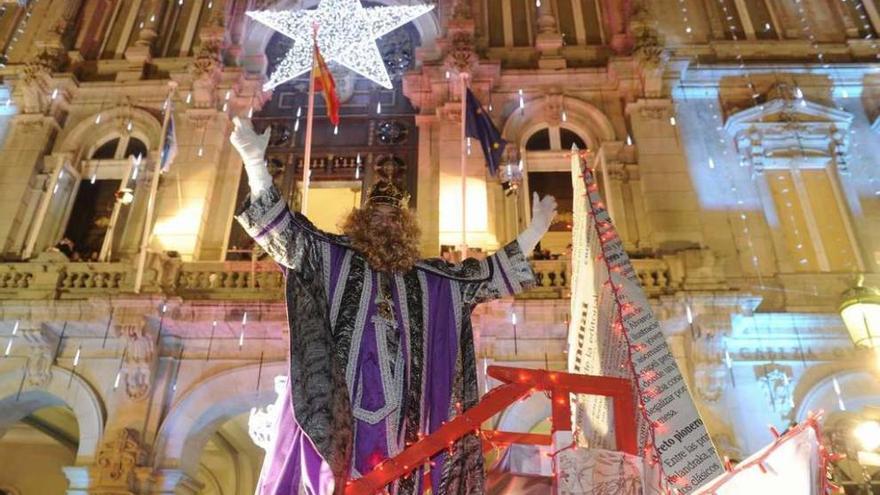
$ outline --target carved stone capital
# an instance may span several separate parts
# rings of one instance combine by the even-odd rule
[[[143,466],[146,460],[146,451],[141,442],[137,431],[129,428],[123,428],[106,441],[98,453],[91,473],[92,485],[89,493],[99,495],[119,495],[137,492],[139,466]]]

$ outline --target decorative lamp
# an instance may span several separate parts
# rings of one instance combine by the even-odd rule
[[[847,291],[844,295],[844,300],[840,307],[840,313],[849,334],[854,344],[859,347],[866,347],[880,352],[880,292],[876,289],[862,286],[861,279],[857,286]]]

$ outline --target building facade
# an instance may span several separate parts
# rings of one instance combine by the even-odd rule
[[[463,239],[480,253],[495,250],[527,225],[532,191],[557,195],[561,212],[533,263],[541,284],[522,297],[486,304],[474,313],[478,363],[564,369],[569,311],[566,248],[570,240],[572,201],[568,154],[572,145],[588,150],[606,203],[720,453],[738,460],[769,443],[768,424],[783,429],[812,410],[826,410],[826,430],[838,449],[852,451],[851,425],[880,406],[880,388],[874,356],[853,346],[838,312],[843,292],[857,285],[880,287],[880,4],[875,0],[437,0],[434,11],[378,41],[395,87],[385,90],[341,68],[333,68],[342,101],[342,123],[333,129],[318,101],[309,214],[320,227],[331,230],[379,174],[408,186],[423,230],[423,254],[437,257]],[[0,472],[0,494],[251,494],[263,459],[247,418],[275,399],[276,376],[284,374],[286,355],[282,275],[246,238],[231,217],[247,190],[239,158],[228,142],[232,116],[252,116],[258,127],[273,126],[268,159],[276,184],[294,206],[300,202],[307,79],[299,78],[267,94],[260,87],[290,42],[245,17],[248,9],[312,7],[315,0],[7,0],[0,3],[0,193]],[[479,148],[470,153],[460,136],[462,80],[477,94],[508,142],[501,179],[488,176]],[[537,397],[518,404],[497,420],[504,431],[544,431],[550,405]],[[836,472],[853,493],[865,484],[861,465],[842,462]],[[173,121],[177,154],[158,177],[167,127]],[[412,3],[407,0],[377,0],[364,5]]]

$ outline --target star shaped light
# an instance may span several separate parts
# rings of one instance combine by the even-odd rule
[[[433,5],[393,6],[364,8],[358,0],[322,0],[316,9],[289,11],[248,11],[248,16],[293,40],[293,45],[264,86],[264,90],[270,90],[309,71],[312,65],[313,26],[317,26],[317,44],[326,62],[334,61],[387,88],[393,88],[375,39],[386,34],[433,9]]]

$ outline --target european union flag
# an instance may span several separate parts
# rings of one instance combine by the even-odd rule
[[[466,106],[466,136],[479,140],[489,169],[492,175],[496,174],[501,164],[501,159],[507,142],[502,138],[500,133],[493,123],[488,113],[484,109],[473,93],[468,88]]]

